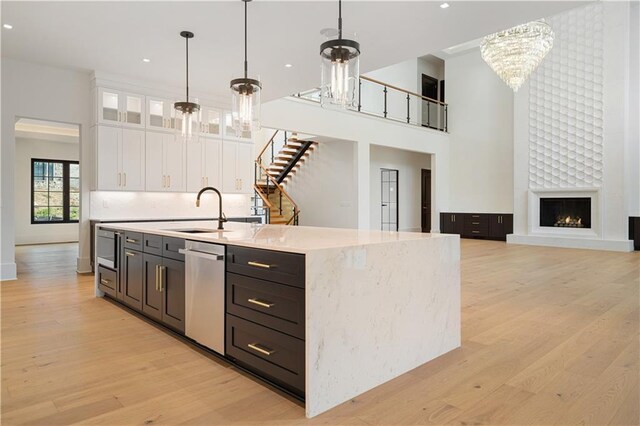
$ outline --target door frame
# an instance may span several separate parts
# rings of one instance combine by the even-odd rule
[[[420,205],[421,215],[421,232],[425,233],[431,233],[433,226],[433,218],[431,213],[433,200],[432,187],[432,171],[429,169],[421,169],[421,201]],[[425,211],[424,207],[425,201],[424,197],[425,193],[425,188],[428,188],[428,192],[430,197],[429,202],[429,208]],[[427,185],[425,185],[425,175],[428,175],[428,180]],[[425,222],[424,216],[427,215],[429,220]],[[427,229],[422,225],[427,223]]]
[[[380,188],[381,198],[380,203],[381,213],[380,220],[381,230],[383,230],[383,207],[384,209],[383,202],[383,180],[382,176],[385,171],[390,172],[395,172],[396,176],[396,192],[395,196],[396,202],[396,219],[395,223],[396,227],[395,232],[399,232],[399,170],[397,169],[384,168],[380,168]],[[390,222],[386,224],[390,224]]]

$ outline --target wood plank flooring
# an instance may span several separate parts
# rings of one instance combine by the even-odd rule
[[[617,253],[508,245],[498,242],[462,240],[462,347],[311,420],[305,419],[303,408],[286,397],[109,302],[93,297],[93,276],[75,274],[76,244],[18,247],[17,256],[20,280],[1,283],[1,398],[2,425],[27,424],[50,425],[81,423],[114,425],[137,424],[380,424],[446,424],[469,425],[492,424],[605,424],[636,425],[640,423],[639,364],[640,253]]]

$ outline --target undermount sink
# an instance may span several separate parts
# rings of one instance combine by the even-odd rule
[[[170,229],[166,230],[168,231],[191,234],[210,233],[212,233],[231,232],[232,231],[228,230],[206,229]]]

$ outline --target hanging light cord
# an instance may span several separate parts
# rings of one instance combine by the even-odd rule
[[[245,44],[244,49],[245,47],[244,55],[245,53],[244,60],[244,79],[248,78],[248,71],[247,50],[247,3],[249,3],[245,0],[244,1],[245,6],[244,11],[244,30]]]
[[[342,25],[341,4],[341,0],[339,0],[339,12],[338,25],[338,29],[339,33],[338,35],[338,39],[342,39]]]
[[[186,43],[186,102],[189,102],[189,52],[188,43],[189,37],[185,37]]]

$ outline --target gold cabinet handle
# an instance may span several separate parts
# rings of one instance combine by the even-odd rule
[[[118,186],[121,186],[121,174],[119,171],[118,176]]]
[[[125,252],[125,255],[128,256],[133,256],[131,257],[135,256],[135,253],[131,252],[127,252],[129,251]]]
[[[269,348],[263,346],[258,343],[251,343],[246,346],[260,353],[268,356],[273,354],[276,351]]]
[[[125,186],[127,186],[126,181],[126,172],[123,172],[123,186],[127,187]]]
[[[168,175],[167,178],[167,187],[169,187],[170,189],[171,185],[171,175]]]
[[[164,291],[165,285],[165,266],[159,265],[159,273],[160,271],[159,278],[159,290],[160,292]]]
[[[271,267],[271,265],[253,261],[251,261],[247,262],[248,265],[265,269],[270,269]]]
[[[259,299],[253,298],[249,298],[247,301],[250,303],[257,305],[262,307],[269,308],[273,307],[275,304],[267,301],[263,301]]]
[[[481,231],[473,230],[472,229],[472,233],[478,233]]]
[[[101,277],[100,282],[100,283],[104,285],[108,285],[111,281],[110,280],[102,279]]]
[[[158,291],[159,291],[159,265],[155,265],[155,290]]]
[[[473,225],[479,225],[479,222],[472,222]]]
[[[126,242],[129,243],[138,243],[138,240],[129,238],[126,238]]]
[[[163,188],[166,187],[166,177],[164,174],[162,177],[162,186]]]

